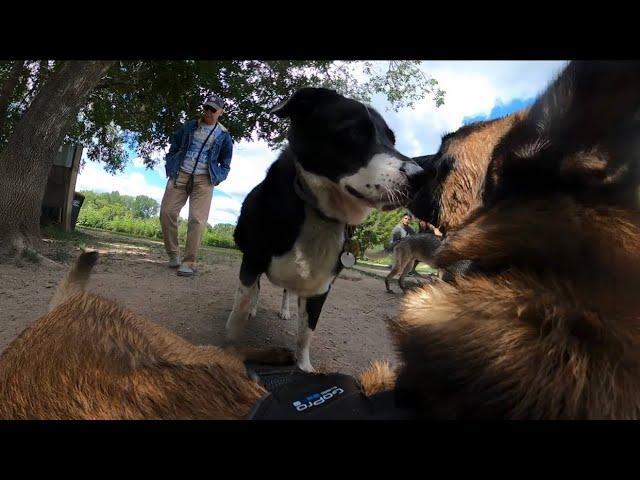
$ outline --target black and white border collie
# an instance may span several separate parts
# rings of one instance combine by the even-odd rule
[[[286,289],[282,309],[286,309],[287,291],[298,295],[298,337],[296,347],[297,366],[302,370],[313,371],[309,356],[310,341],[322,308],[333,282],[343,267],[340,259],[345,250],[346,227],[360,224],[373,209],[392,209],[406,204],[414,193],[414,181],[422,171],[416,162],[395,150],[395,136],[380,114],[370,107],[325,88],[303,88],[271,111],[279,117],[291,119],[287,136],[288,145],[269,169],[265,179],[251,191],[244,201],[235,231],[234,238],[243,255],[235,301],[226,325],[227,340],[233,343],[238,340],[250,316],[256,313],[260,277],[264,272],[271,282]]]

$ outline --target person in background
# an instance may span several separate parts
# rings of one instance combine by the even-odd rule
[[[172,135],[170,149],[166,157],[166,172],[168,179],[160,210],[160,219],[165,248],[169,258],[169,268],[177,268],[178,276],[193,276],[196,272],[195,264],[203,233],[206,227],[212,201],[213,189],[228,177],[233,151],[233,143],[230,133],[219,121],[224,112],[224,100],[215,94],[209,96],[203,106],[203,116],[198,120],[189,120]],[[185,254],[183,258],[179,258],[178,227],[178,214],[189,199],[189,215]]]

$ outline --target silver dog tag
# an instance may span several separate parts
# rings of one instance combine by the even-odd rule
[[[343,252],[340,257],[340,260],[343,266],[347,268],[350,268],[355,264],[356,260],[355,256],[350,252],[346,251],[348,252]]]

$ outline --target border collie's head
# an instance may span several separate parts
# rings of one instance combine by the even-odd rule
[[[327,214],[351,224],[357,224],[364,220],[371,208],[392,209],[403,205],[415,194],[412,180],[423,170],[412,160],[395,149],[395,136],[380,114],[372,108],[358,101],[344,97],[333,90],[321,88],[302,88],[287,100],[275,107],[272,112],[282,118],[289,118],[291,122],[288,134],[289,148],[294,155],[299,174],[317,197],[320,208]]]

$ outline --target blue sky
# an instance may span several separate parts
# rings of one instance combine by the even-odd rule
[[[509,114],[520,110],[530,105],[534,102],[535,98],[530,98],[528,99],[514,99],[506,104],[499,103],[492,108],[488,115],[476,115],[463,118],[463,124],[466,125],[479,121],[486,120],[490,120],[503,117]]]
[[[413,106],[396,112],[390,110],[387,102],[380,96],[374,96],[372,104],[383,116],[396,135],[398,150],[410,157],[432,153],[438,150],[441,136],[474,121],[500,117],[528,106],[565,65],[565,61],[424,61],[422,65],[423,70],[438,80],[440,87],[446,91],[445,104],[437,109],[431,97],[424,99]],[[244,142],[235,143],[231,169],[228,179],[214,190],[209,223],[235,223],[243,200],[247,193],[263,179],[269,166],[277,157],[277,152],[270,150],[263,141]],[[76,190],[88,189],[98,191],[118,191],[122,194],[133,195],[147,195],[160,201],[166,184],[162,151],[155,156],[161,161],[151,171],[144,167],[140,159],[133,156],[124,171],[114,176],[106,172],[100,165],[88,161],[79,174]],[[186,218],[188,213],[188,204],[180,214]]]

